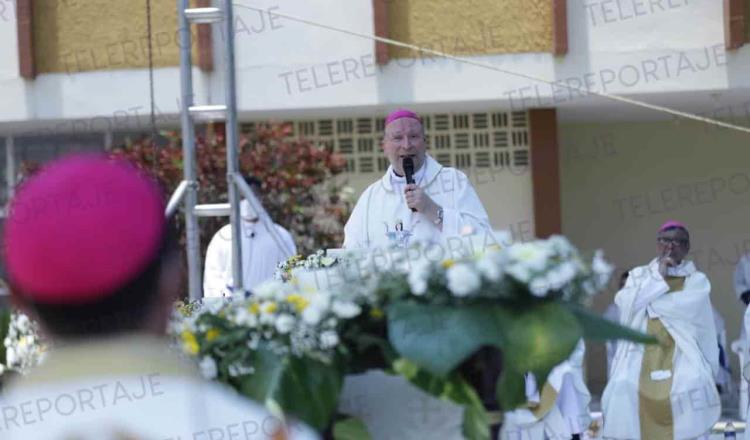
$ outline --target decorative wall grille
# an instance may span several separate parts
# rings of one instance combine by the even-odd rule
[[[482,113],[441,113],[422,115],[427,137],[429,153],[443,165],[464,169],[480,168],[526,167],[530,166],[528,112],[486,112]],[[389,164],[380,149],[380,140],[383,133],[384,117],[361,117],[356,118],[336,118],[290,121],[293,127],[292,136],[303,137],[322,144],[331,149],[342,154],[347,159],[347,173],[383,173]],[[254,122],[242,125],[242,130],[253,130]]]

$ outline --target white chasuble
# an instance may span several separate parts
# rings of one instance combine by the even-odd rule
[[[602,398],[603,426],[602,438],[623,439],[672,438],[677,440],[698,438],[708,432],[720,417],[721,405],[714,378],[718,370],[719,353],[710,297],[711,286],[706,276],[697,270],[692,262],[684,261],[677,267],[669,268],[666,279],[658,272],[658,262],[655,258],[650,264],[632,270],[624,288],[617,293],[615,300],[621,312],[621,324],[652,335],[659,340],[659,344],[645,345],[619,340],[613,363],[610,378]]]
[[[442,229],[421,212],[412,212],[406,203],[404,193],[405,179],[395,174],[391,165],[382,178],[369,186],[360,197],[345,227],[345,239],[343,247],[348,249],[386,247],[395,244],[406,247],[415,242],[436,243],[444,242],[447,238],[473,234],[486,234],[491,233],[488,216],[477,194],[464,173],[451,167],[444,167],[427,154],[424,165],[414,175],[415,183],[438,205],[443,208],[443,218]]]

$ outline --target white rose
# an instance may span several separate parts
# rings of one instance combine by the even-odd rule
[[[356,304],[351,302],[345,301],[334,301],[332,305],[332,310],[337,317],[344,319],[349,319],[359,315],[361,312],[361,308]]]
[[[293,328],[295,324],[295,320],[294,317],[288,314],[282,314],[277,317],[275,324],[276,330],[281,334],[286,334],[290,332]]]
[[[211,380],[217,377],[218,371],[217,365],[214,359],[209,356],[204,356],[200,362],[199,366],[201,374],[204,378]]]
[[[335,347],[339,342],[339,338],[335,331],[330,330],[323,332],[320,336],[320,341],[322,349],[327,349]]]
[[[481,285],[481,279],[478,273],[468,265],[463,263],[457,263],[450,267],[446,274],[448,283],[448,287],[455,296],[462,297],[467,296],[476,291]]]

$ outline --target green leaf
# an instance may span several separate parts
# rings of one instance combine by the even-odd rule
[[[293,415],[321,431],[327,426],[335,412],[344,376],[335,365],[331,365],[307,358],[298,358],[291,356],[280,357],[264,346],[255,353],[253,365],[255,372],[242,378],[239,392],[251,398],[264,403],[270,407],[277,405],[286,413]]]
[[[627,327],[618,324],[591,312],[578,305],[566,304],[566,306],[577,318],[583,330],[585,339],[600,341],[614,339],[622,339],[634,342],[651,344],[659,342],[653,337]]]
[[[499,377],[496,390],[498,402],[505,411],[511,411],[526,404],[525,383],[524,373],[520,373],[509,369],[504,369]]]
[[[346,419],[339,421],[334,424],[334,429],[333,436],[334,440],[370,440],[372,439],[365,425],[361,420],[354,418],[346,418]]]
[[[410,302],[397,302],[388,308],[388,336],[392,345],[401,356],[406,357],[437,376],[444,376],[484,345],[492,345],[500,348],[503,344],[503,326],[510,318],[506,310],[498,306],[477,305],[456,307],[437,305],[423,305]]]
[[[577,319],[572,313],[558,303],[550,301],[541,301],[530,304],[512,315],[512,320],[507,327],[506,342],[503,353],[503,362],[504,370],[511,370],[518,373],[534,372],[538,384],[543,384],[551,370],[557,365],[569,358],[583,334]]]
[[[479,396],[469,383],[464,380],[458,372],[454,372],[445,379],[431,374],[411,361],[402,358],[393,363],[393,369],[419,388],[431,395],[463,406],[464,410],[462,429],[462,433],[467,440],[489,440],[490,436],[488,415]]]

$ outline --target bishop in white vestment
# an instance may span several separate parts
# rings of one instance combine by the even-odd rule
[[[382,147],[390,165],[382,178],[369,186],[360,197],[345,227],[344,249],[387,247],[393,244],[405,247],[414,242],[441,243],[452,237],[474,234],[492,236],[488,216],[477,194],[465,174],[456,169],[443,166],[426,153],[424,129],[418,115],[407,110],[397,110],[387,117]],[[414,161],[414,184],[407,183],[403,162],[406,157]]]
[[[619,340],[609,380],[602,398],[602,407],[604,423],[602,437],[614,439],[693,439],[705,436],[720,417],[721,405],[715,382],[719,358],[717,338],[710,298],[711,285],[706,275],[698,271],[693,263],[684,259],[689,250],[689,235],[685,226],[679,222],[669,221],[658,230],[658,256],[647,265],[632,270],[624,288],[617,293],[615,301],[620,310],[622,324],[658,338],[659,344],[645,345]]]

